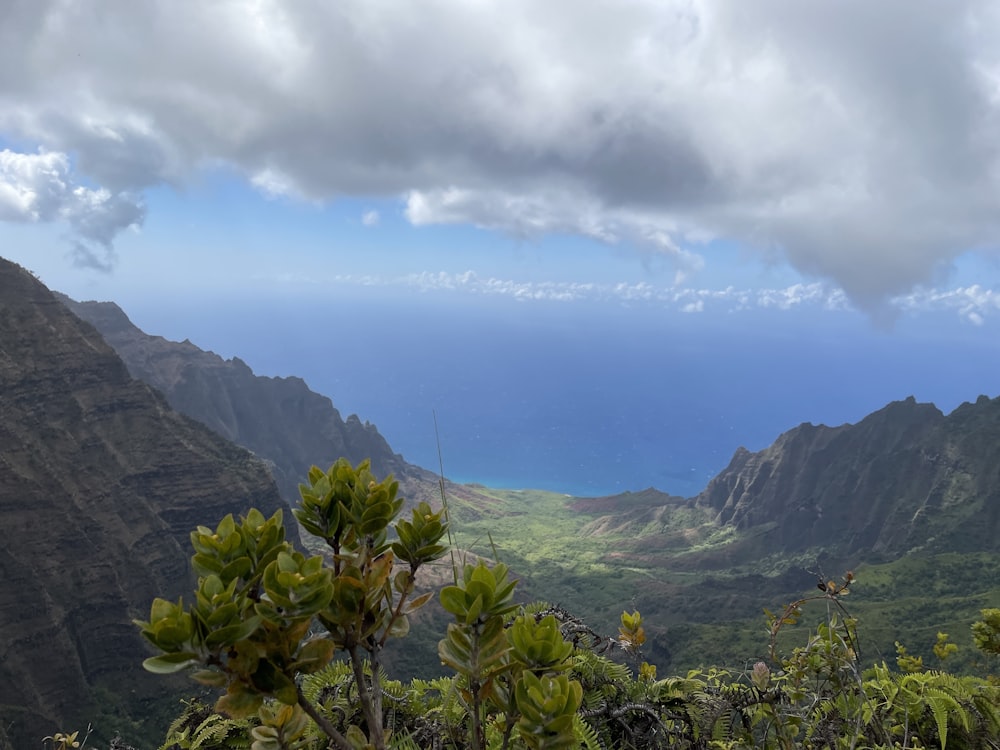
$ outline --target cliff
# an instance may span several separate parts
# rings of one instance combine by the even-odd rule
[[[92,327],[76,317],[27,271],[0,258],[0,508],[3,512],[5,539],[0,552],[0,717],[16,747],[30,747],[55,730],[85,727],[96,711],[107,710],[105,688],[128,695],[129,709],[153,714],[155,704],[171,694],[171,683],[144,673],[139,663],[149,653],[130,619],[147,616],[150,602],[157,594],[173,599],[191,589],[189,533],[194,527],[255,506],[268,513],[283,505],[265,464],[254,456],[171,409],[162,395],[131,377],[121,360]]]
[[[188,342],[173,342],[162,337],[149,335],[135,326],[118,306],[110,302],[76,302],[62,295],[63,302],[81,318],[93,324],[124,361],[132,375],[164,393],[171,407],[267,460],[284,499],[293,506],[299,501],[298,486],[314,464],[325,468],[342,455],[355,463],[370,457],[375,475],[394,474],[409,499],[433,499],[438,486],[434,474],[407,463],[400,455],[394,453],[376,427],[352,414],[345,421],[328,397],[312,392],[300,377],[258,377],[239,357],[227,361]]]
[[[974,404],[965,404],[946,416],[931,404],[919,404],[912,398],[888,405],[854,425],[831,427],[804,424],[781,435],[771,446],[755,454],[740,448],[729,464],[694,500],[697,506],[711,511],[719,524],[730,524],[741,530],[758,529],[756,553],[823,548],[840,557],[863,553],[867,561],[892,558],[924,545],[931,549],[991,550],[997,548],[1000,481],[1000,399],[981,398]]]

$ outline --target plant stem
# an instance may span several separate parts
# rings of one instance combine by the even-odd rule
[[[435,437],[439,462],[439,489],[445,518],[447,525],[446,527],[452,566],[453,580],[454,585],[458,585],[458,569],[455,557],[454,545],[451,528],[452,528],[449,510],[445,488],[445,481],[443,465],[443,458],[439,436],[437,419],[435,410],[432,410],[434,425]]]
[[[478,679],[470,679],[469,684],[472,695],[471,717],[472,731],[472,746],[473,750],[482,750],[485,745],[485,739],[481,722],[480,712],[481,708],[480,699],[480,685]]]
[[[318,713],[316,709],[305,697],[300,688],[297,687],[297,700],[298,704],[333,742],[339,750],[353,750],[352,746],[348,741],[345,736],[340,733],[327,718]]]
[[[382,724],[380,688],[378,684],[377,664],[372,663],[372,679],[375,696],[369,686],[364,674],[363,663],[359,647],[355,645],[349,645],[347,649],[351,658],[351,663],[355,681],[359,692],[359,700],[369,731],[369,738],[376,750],[385,750],[385,744]]]
[[[387,625],[386,625],[382,636],[377,643],[378,648],[384,647],[392,627],[402,614],[403,607],[414,589],[415,569],[411,570],[410,580],[405,589],[400,595],[398,604],[394,610]]]
[[[485,736],[481,722],[481,686],[479,678],[482,671],[480,663],[480,631],[482,626],[478,623],[474,623],[470,633],[471,638],[470,661],[475,670],[474,676],[470,676],[469,683],[470,692],[472,696],[471,716],[472,734],[472,750],[482,750],[485,746]]]

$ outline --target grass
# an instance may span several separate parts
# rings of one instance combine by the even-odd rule
[[[589,513],[576,509],[577,499],[559,493],[530,490],[498,490],[475,488],[492,501],[484,511],[482,503],[466,510],[460,501],[451,503],[457,545],[491,558],[495,552],[521,579],[521,599],[544,599],[583,616],[596,629],[613,634],[621,611],[636,608],[643,613],[651,640],[646,649],[663,674],[709,664],[741,667],[747,660],[760,658],[768,652],[764,607],[779,611],[786,603],[815,592],[817,561],[825,558],[825,549],[815,548],[790,556],[777,552],[750,561],[736,550],[748,537],[732,528],[712,525],[700,510],[681,506],[650,515],[653,510],[638,497],[632,506],[626,496],[613,505],[586,504]],[[843,605],[859,619],[862,654],[867,661],[894,660],[897,639],[929,666],[937,664],[931,650],[939,631],[947,632],[961,649],[948,668],[979,669],[978,652],[973,648],[969,629],[983,607],[1000,605],[1000,559],[991,554],[933,553],[915,549],[910,555],[890,563],[858,566],[857,581]],[[783,635],[783,645],[790,647],[804,641],[809,627],[827,616],[821,604],[808,611],[801,624]],[[823,570],[824,576],[839,577],[844,570]]]

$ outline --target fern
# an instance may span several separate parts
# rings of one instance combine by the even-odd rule
[[[896,731],[919,737],[924,744],[936,744],[942,748],[959,746],[964,748],[995,747],[1000,723],[1000,695],[995,687],[974,677],[958,677],[946,673],[931,671],[900,675],[891,673],[882,663],[867,672],[864,686],[865,696],[872,701],[873,706],[866,706],[864,712],[869,736],[881,729],[883,734],[895,727]]]
[[[168,729],[166,740],[159,750],[172,750],[179,747],[185,750],[248,750],[252,743],[250,732],[258,722],[246,719],[235,720],[219,715],[196,700],[185,701],[186,708],[178,718],[174,720]]]
[[[393,750],[426,750],[416,743],[409,732],[403,734],[393,734],[390,736],[389,747]]]
[[[577,713],[573,718],[574,724],[574,730],[577,740],[585,750],[605,750],[599,740],[598,735],[594,728],[589,724]]]

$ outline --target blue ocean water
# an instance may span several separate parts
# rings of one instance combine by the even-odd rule
[[[194,309],[161,317],[153,309],[133,318],[146,330],[173,338],[189,338],[204,348],[245,360],[258,374],[302,376],[312,389],[329,396],[345,417],[352,412],[373,423],[406,460],[437,470],[436,415],[445,472],[452,479],[510,488],[533,487],[587,496],[654,487],[683,496],[695,495],[727,463],[739,445],[757,451],[800,422],[836,424],[856,421],[889,402],[913,395],[949,411],[963,401],[1000,392],[1000,351],[996,335],[953,319],[900,320],[889,332],[876,329],[862,316],[846,312],[809,315],[770,310],[710,315],[682,315],[644,306],[584,305],[550,302],[487,301],[414,295],[389,301],[358,297]]]

